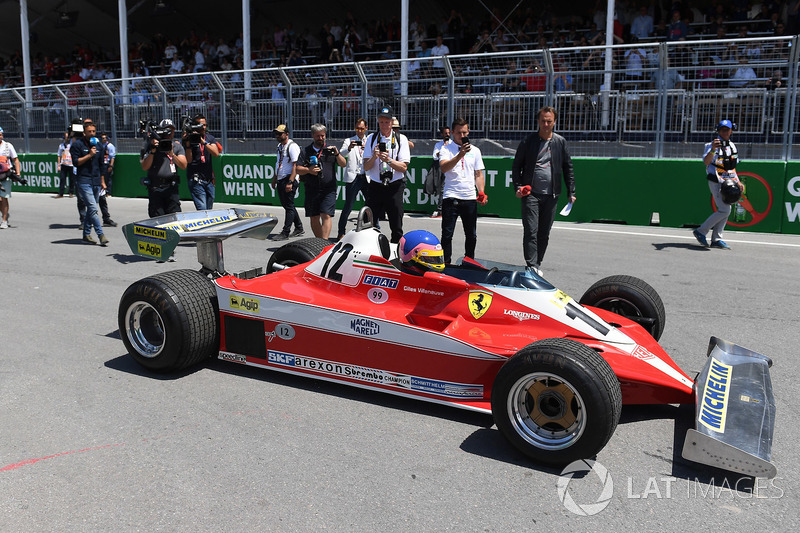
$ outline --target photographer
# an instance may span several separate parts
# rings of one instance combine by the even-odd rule
[[[372,209],[374,221],[379,221],[386,212],[391,230],[391,243],[397,243],[403,235],[403,197],[405,186],[405,175],[410,159],[410,149],[406,136],[392,130],[392,110],[389,106],[380,108],[378,115],[379,131],[367,137],[363,156],[364,166],[369,182],[368,206]]]
[[[0,126],[0,211],[2,214],[2,222],[0,222],[0,229],[8,229],[8,223],[9,199],[11,195],[12,185],[12,181],[17,181],[26,186],[28,182],[21,178],[21,172],[20,165],[15,148],[12,144],[4,140],[4,131]]]
[[[280,124],[273,131],[274,137],[278,141],[275,173],[271,182],[272,188],[276,190],[278,197],[285,212],[285,217],[283,229],[273,240],[280,241],[290,238],[304,235],[304,228],[294,203],[297,190],[299,186],[299,178],[297,174],[297,165],[301,151],[299,146],[289,138],[289,130],[285,124]],[[290,232],[294,223],[295,231]]]
[[[96,126],[91,122],[87,122],[83,126],[73,125],[73,141],[70,147],[70,152],[75,170],[76,190],[79,199],[85,207],[86,213],[83,219],[83,241],[94,244],[98,242],[90,236],[93,226],[101,246],[106,246],[110,242],[104,234],[98,211],[98,205],[101,189],[101,165],[105,155],[105,149],[96,137]]]
[[[315,236],[319,238],[328,239],[332,226],[332,218],[335,213],[336,192],[337,188],[335,164],[341,167],[346,167],[346,160],[335,146],[325,146],[327,128],[321,124],[312,124],[311,131],[313,142],[303,150],[296,166],[298,175],[304,176],[303,181],[305,188],[305,206],[306,215],[310,217],[312,230]]]
[[[187,169],[186,155],[183,147],[180,142],[174,139],[175,126],[170,119],[163,119],[156,128],[148,126],[147,140],[140,156],[140,163],[143,170],[147,171],[148,202],[148,214],[150,218],[181,211],[178,185],[179,181],[178,168]]]
[[[221,155],[222,147],[214,137],[207,132],[206,116],[198,114],[191,119],[191,123],[184,123],[182,144],[186,152],[187,172],[189,187],[194,204],[197,210],[212,209],[215,197],[215,179],[212,166],[212,158]]]

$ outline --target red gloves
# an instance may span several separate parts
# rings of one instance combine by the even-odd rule
[[[526,185],[520,188],[520,193],[523,197],[528,195],[531,194],[531,187],[530,185]]]
[[[480,205],[485,205],[488,201],[488,196],[483,192],[479,192],[477,195],[477,200]]]

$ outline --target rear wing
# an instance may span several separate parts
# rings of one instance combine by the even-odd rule
[[[769,369],[773,363],[768,357],[716,337],[711,337],[706,365],[694,382],[696,398],[695,429],[690,429],[686,435],[682,456],[692,461],[756,477],[774,478],[778,471],[771,461],[771,450],[775,419],[775,405]]]
[[[170,257],[180,241],[196,242],[198,259],[204,272],[219,275],[225,274],[222,241],[236,235],[264,240],[277,224],[278,218],[266,213],[242,208],[229,208],[185,213],[174,213],[127,224],[122,229],[131,250],[135,255],[155,260],[164,261]]]

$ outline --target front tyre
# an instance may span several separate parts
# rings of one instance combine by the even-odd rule
[[[657,342],[663,333],[666,319],[664,304],[657,292],[649,284],[638,278],[625,275],[616,275],[607,277],[598,281],[589,288],[579,301],[581,305],[597,307],[614,313],[636,322],[649,332]]]
[[[594,350],[580,343],[567,339],[543,339],[522,349],[505,363],[496,376],[491,397],[492,412],[498,429],[516,448],[537,462],[550,465],[564,465],[576,460],[595,456],[606,444],[615,430],[621,413],[622,399],[619,382],[607,362]]]
[[[325,239],[319,238],[308,238],[289,243],[282,246],[275,251],[270,258],[267,265],[267,273],[272,273],[282,269],[287,268],[312,261],[321,254],[325,247],[329,246],[331,243]]]
[[[218,308],[215,286],[209,279],[198,272],[190,270],[179,270],[157,274],[135,282],[126,290],[121,298],[118,315],[119,331],[126,349],[138,363],[149,370],[164,372],[180,370],[217,354],[219,347],[219,331]]]

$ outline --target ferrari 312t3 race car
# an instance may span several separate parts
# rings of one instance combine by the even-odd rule
[[[241,208],[168,215],[126,225],[123,230],[134,254],[164,260],[181,240],[196,242],[201,269],[164,272],[136,281],[122,295],[118,316],[121,338],[132,357],[147,369],[163,372],[179,370],[211,357],[492,414],[499,430],[514,446],[537,462],[556,466],[594,456],[606,445],[616,428],[623,404],[695,404],[695,429],[688,430],[682,452],[686,459],[756,477],[775,477],[776,469],[770,461],[775,409],[767,357],[712,336],[705,366],[695,379],[684,373],[657,342],[666,323],[663,303],[653,288],[638,278],[614,275],[596,282],[577,302],[533,272],[465,259],[458,265],[418,275],[400,269],[396,250],[373,225],[370,211],[363,208],[355,228],[335,245],[321,239],[304,239],[283,245],[272,254],[266,267],[231,275],[224,268],[222,241],[234,234],[265,239],[278,220],[264,213]]]

